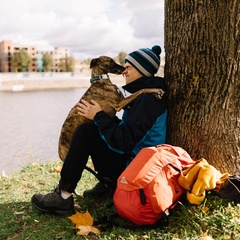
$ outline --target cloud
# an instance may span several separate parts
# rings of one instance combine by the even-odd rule
[[[90,0],[86,1],[74,0],[43,0],[39,1],[25,0],[1,0],[0,5],[1,10],[0,21],[0,40],[9,39],[15,42],[34,45],[40,50],[50,50],[55,47],[60,46],[66,46],[70,47],[71,52],[77,59],[82,60],[102,55],[116,56],[121,51],[129,52],[141,47],[150,47],[155,44],[160,44],[163,48],[163,39],[164,1],[146,0],[123,0],[119,1],[115,0]]]

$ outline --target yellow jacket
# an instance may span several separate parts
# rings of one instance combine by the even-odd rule
[[[205,199],[206,191],[214,189],[219,185],[220,185],[226,180],[229,175],[230,174],[226,173],[223,174],[217,170],[217,169],[210,165],[209,164],[203,157],[202,159],[198,160],[194,165],[184,170],[180,176],[178,180],[179,184],[185,189],[187,190],[187,198],[190,203],[198,205]]]

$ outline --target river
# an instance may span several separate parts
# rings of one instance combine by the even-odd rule
[[[0,92],[0,109],[1,113],[0,120],[0,175],[4,174],[8,175],[20,170],[27,164],[34,162],[46,162],[54,159],[58,159],[58,141],[61,128],[64,121],[68,113],[80,98],[86,89],[74,89],[69,90],[36,91],[24,92]]]

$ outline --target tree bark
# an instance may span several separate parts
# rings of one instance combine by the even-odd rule
[[[165,76],[169,89],[168,143],[183,147],[195,159],[205,158],[208,162],[221,171],[233,174],[240,172],[240,56],[240,5],[238,0],[165,0],[165,51],[166,55],[165,66]]]

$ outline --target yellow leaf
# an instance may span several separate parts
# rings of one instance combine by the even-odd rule
[[[211,236],[207,236],[205,237],[201,237],[201,240],[214,240]]]
[[[205,213],[209,211],[209,208],[205,206],[205,207],[202,208],[203,212],[205,212]]]
[[[203,237],[207,237],[208,235],[208,231],[204,232],[202,235]]]
[[[206,232],[202,234],[201,240],[215,240],[210,236],[208,235],[208,231],[206,231]]]
[[[100,231],[96,228],[92,226],[84,226],[80,225],[79,227],[78,225],[77,235],[88,235],[89,233],[100,234]]]
[[[54,167],[54,170],[58,173],[60,173],[62,169],[62,167],[61,166],[58,166]]]
[[[92,226],[93,224],[94,219],[93,218],[87,210],[85,213],[81,213],[77,211],[75,211],[77,212],[73,215],[69,217],[68,217],[72,222],[76,224],[76,228],[78,228],[80,226]]]

